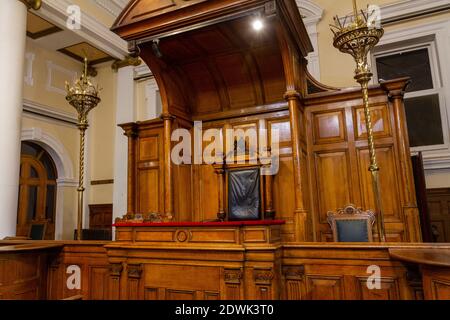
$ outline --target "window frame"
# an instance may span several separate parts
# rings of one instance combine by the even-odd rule
[[[446,102],[446,94],[442,79],[437,45],[435,36],[430,37],[422,37],[410,39],[406,41],[400,41],[387,44],[384,46],[377,47],[371,54],[371,62],[374,82],[379,83],[378,71],[376,65],[376,59],[396,54],[409,52],[423,49],[427,49],[430,62],[430,66],[433,85],[432,89],[421,90],[412,92],[406,92],[404,97],[405,101],[409,98],[422,97],[437,94],[439,98],[439,104],[443,137],[443,144],[411,147],[411,152],[414,153],[423,152],[423,153],[446,150],[450,150],[450,137],[448,112]]]

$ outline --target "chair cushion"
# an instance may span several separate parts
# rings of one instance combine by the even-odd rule
[[[337,220],[336,225],[338,241],[341,242],[368,242],[369,238],[367,226],[367,220]]]

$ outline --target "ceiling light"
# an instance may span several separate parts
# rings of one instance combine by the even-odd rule
[[[263,29],[264,25],[264,24],[262,20],[258,18],[253,21],[252,26],[255,31],[259,31]]]

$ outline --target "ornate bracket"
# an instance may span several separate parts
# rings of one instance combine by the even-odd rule
[[[113,63],[111,67],[114,72],[116,72],[119,70],[118,69],[130,66],[137,66],[141,65],[142,62],[139,57],[126,56],[125,59],[121,60],[118,60]]]
[[[240,284],[243,277],[243,273],[241,269],[225,269],[224,272],[224,277],[225,283],[230,284]]]
[[[127,268],[128,278],[139,279],[140,279],[143,271],[143,265],[141,264],[129,264]]]
[[[18,0],[20,1],[26,5],[28,9],[38,10],[40,9],[42,4],[42,0]]]
[[[122,263],[113,263],[115,264],[110,264],[109,268],[110,276],[115,277],[120,277],[123,270],[123,266]]]
[[[283,274],[287,280],[303,280],[304,275],[305,271],[305,267],[302,265],[298,266],[284,266],[282,270]]]
[[[254,279],[256,284],[263,285],[271,285],[274,278],[274,273],[272,269],[255,269],[254,272]]]

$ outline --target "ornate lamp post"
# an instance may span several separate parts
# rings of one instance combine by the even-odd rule
[[[334,36],[334,46],[342,52],[352,55],[356,63],[357,67],[355,71],[355,80],[361,85],[363,97],[365,120],[370,158],[370,163],[369,170],[371,173],[377,218],[377,224],[379,241],[384,242],[386,241],[385,237],[384,222],[379,181],[379,168],[377,163],[372,124],[369,102],[368,85],[373,75],[368,64],[367,57],[369,53],[379,41],[384,34],[384,29],[373,24],[369,18],[369,13],[362,11],[358,14],[356,0],[353,0],[353,19],[346,17],[341,20],[337,16],[334,18],[335,24],[332,29]]]
[[[78,200],[78,210],[77,233],[77,240],[81,240],[82,236],[83,210],[83,195],[85,190],[84,185],[84,165],[85,143],[85,133],[89,125],[87,117],[89,112],[98,105],[101,100],[99,97],[99,91],[98,86],[93,85],[88,74],[88,62],[86,57],[84,60],[84,68],[83,73],[79,79],[75,81],[72,87],[66,82],[66,89],[67,93],[66,100],[77,110],[78,116],[78,122],[77,126],[80,131],[80,144],[79,173]]]

